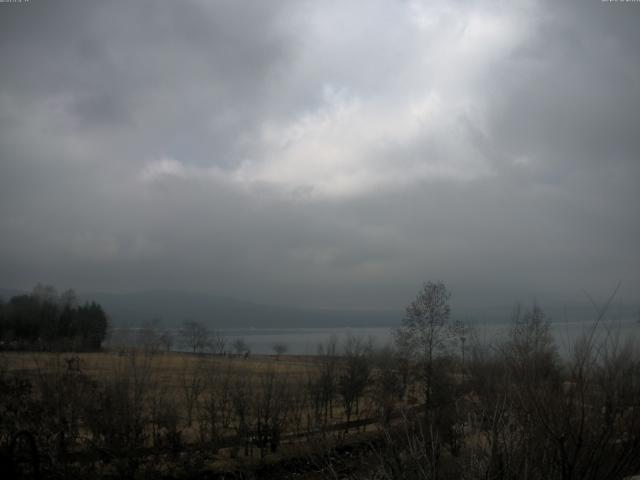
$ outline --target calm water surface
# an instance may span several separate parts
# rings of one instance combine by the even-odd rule
[[[261,354],[272,354],[274,344],[281,343],[286,345],[290,354],[316,354],[318,345],[327,342],[334,336],[340,344],[350,335],[372,340],[376,346],[380,347],[393,342],[393,328],[302,328],[298,329],[229,329],[220,331],[228,340],[228,344],[241,337],[249,346],[252,353]],[[551,330],[560,353],[566,354],[576,339],[590,332],[593,328],[593,322],[557,322],[551,324]],[[596,339],[600,339],[609,334],[611,338],[616,337],[623,342],[628,338],[640,338],[640,323],[634,320],[603,322],[596,331]],[[472,330],[474,335],[481,341],[489,343],[493,341],[506,339],[509,329],[509,324],[474,324]]]
[[[324,344],[334,337],[338,342],[338,347],[350,335],[372,340],[375,346],[381,347],[393,342],[393,328],[315,328],[245,329],[220,329],[227,341],[227,347],[230,351],[233,340],[243,338],[253,354],[273,354],[273,345],[285,344],[288,354],[316,355],[319,344]],[[553,322],[551,327],[559,352],[566,355],[570,347],[577,338],[590,332],[593,327],[593,322]],[[640,323],[636,320],[603,321],[596,332],[596,338],[604,338],[607,334],[622,341],[635,338],[640,340]],[[505,339],[508,334],[509,324],[486,324],[474,323],[472,327],[473,336],[486,343]],[[136,335],[136,328],[118,331],[119,340],[113,343],[133,343]],[[176,337],[176,350],[182,350]],[[177,338],[179,332],[176,328],[173,332]]]

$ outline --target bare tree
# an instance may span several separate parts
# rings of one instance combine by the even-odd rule
[[[146,353],[155,354],[159,353],[162,345],[160,332],[159,328],[160,324],[160,320],[156,318],[152,319],[152,320],[144,322],[141,328],[137,332],[137,339],[136,343],[141,346]]]
[[[150,420],[150,401],[154,394],[153,390],[154,382],[151,364],[152,357],[148,355],[143,356],[132,353],[119,359],[114,371],[91,391],[86,393],[87,397],[85,419],[84,424],[94,445],[107,452],[111,452],[115,460],[118,476],[125,478],[131,478],[143,460],[141,456],[134,454],[146,444],[152,429],[148,428]]]
[[[198,353],[204,351],[209,344],[210,337],[210,333],[206,327],[200,322],[191,320],[185,320],[182,328],[180,332],[182,339],[183,345],[188,348],[194,353]]]
[[[174,340],[173,336],[170,331],[166,330],[165,330],[160,334],[159,341],[165,353],[169,353],[170,352],[173,345]]]
[[[396,332],[396,346],[409,358],[417,363],[424,396],[424,414],[422,431],[426,437],[426,443],[430,446],[429,475],[433,478],[438,478],[441,464],[441,446],[445,437],[454,438],[450,434],[453,430],[455,419],[452,407],[454,403],[453,391],[449,373],[451,369],[447,358],[451,339],[451,332],[449,324],[450,308],[449,303],[450,295],[443,282],[426,282],[414,301],[409,304],[401,326]]]
[[[503,347],[507,358],[507,364],[518,370],[514,378],[518,380],[534,381],[540,378],[547,378],[557,370],[557,352],[551,330],[550,322],[541,308],[536,303],[529,309],[523,309],[522,305],[517,305],[513,313],[512,324],[507,344]],[[528,372],[526,376],[520,374],[524,371]]]
[[[351,335],[347,337],[344,348],[344,362],[339,375],[338,382],[338,390],[343,400],[343,405],[347,423],[350,422],[353,413],[359,414],[359,402],[370,379],[371,373],[371,359],[372,343]]]
[[[209,347],[213,353],[217,355],[221,355],[224,353],[226,345],[226,340],[220,331],[216,330],[210,335]]]
[[[232,381],[239,374],[236,370],[232,368],[233,363],[228,363],[221,368],[215,368],[214,364],[208,366],[205,372],[205,389],[203,393],[203,402],[199,403],[200,410],[199,421],[201,439],[211,443],[214,449],[217,449],[225,433],[231,428],[233,412],[232,405]]]
[[[248,375],[236,375],[231,386],[231,403],[233,414],[233,425],[236,431],[238,438],[243,443],[245,456],[247,456],[252,452],[251,435],[251,422],[253,413],[254,383],[255,383],[251,373],[249,371]]]
[[[186,422],[187,427],[191,427],[193,419],[193,413],[198,403],[198,401],[205,388],[204,364],[200,363],[194,366],[189,360],[189,358],[185,358],[181,376],[181,385],[184,397],[187,417]]]
[[[434,364],[437,357],[446,352],[450,335],[448,324],[450,313],[449,299],[450,295],[443,282],[427,282],[412,303],[407,307],[405,317],[402,322],[402,326],[396,331],[396,343],[399,349],[418,361],[422,366],[422,377],[425,401],[425,407],[427,411],[432,407],[434,376],[435,375]]]
[[[268,447],[273,454],[280,444],[281,436],[291,407],[287,379],[283,374],[278,375],[274,370],[270,370],[261,376],[261,381],[253,396],[253,421],[252,430],[255,441],[260,450],[260,454],[263,458]]]
[[[247,343],[246,342],[243,338],[237,338],[232,344],[232,346],[236,354],[240,355],[248,351],[249,348]]]
[[[319,365],[319,373],[317,380],[320,396],[320,404],[323,411],[323,425],[328,424],[328,419],[333,417],[333,401],[337,390],[338,364],[338,358],[337,354],[338,342],[336,336],[332,336],[323,344],[318,345],[318,353],[317,357]]]
[[[547,464],[552,472],[547,478],[555,477],[563,480],[584,479],[614,479],[637,473],[640,469],[640,459],[637,453],[640,449],[640,357],[631,344],[622,342],[616,332],[603,325],[604,316],[617,291],[617,287],[605,305],[596,307],[597,317],[592,329],[574,345],[573,357],[566,365],[566,373],[563,377],[543,315],[536,306],[524,314],[512,341],[516,371],[512,383],[517,389],[517,410],[521,414],[517,418],[533,451],[549,452]],[[524,452],[530,464],[539,459]],[[598,337],[597,332],[603,326],[603,336]]]
[[[282,343],[275,343],[272,348],[278,359],[279,359],[281,355],[285,354],[288,350],[288,346],[286,344]]]
[[[399,399],[403,399],[402,371],[401,373],[402,360],[397,353],[391,347],[386,347],[382,349],[374,352],[372,358],[372,365],[374,369],[372,396],[373,401],[384,426],[388,426],[390,422],[392,413]]]
[[[466,347],[467,341],[471,332],[471,328],[467,322],[461,320],[457,320],[452,324],[450,328],[452,335],[459,344],[460,348],[461,358],[461,371],[464,378],[466,354]]]

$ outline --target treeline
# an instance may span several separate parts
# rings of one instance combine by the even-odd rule
[[[101,306],[95,302],[78,304],[74,290],[68,290],[60,294],[52,287],[38,284],[30,294],[22,294],[11,297],[6,304],[0,299],[0,348],[6,350],[59,350],[90,351],[99,350],[107,332],[108,322],[107,316]]]
[[[428,282],[408,307],[401,328],[396,331],[396,345],[402,356],[409,359],[415,384],[420,390],[420,412],[405,416],[399,424],[391,426],[383,444],[376,448],[375,478],[430,479],[495,479],[620,480],[640,474],[640,347],[633,338],[624,338],[605,318],[616,292],[602,305],[594,305],[594,322],[585,323],[585,332],[581,337],[567,342],[566,356],[559,355],[547,316],[538,305],[514,310],[511,324],[503,338],[484,339],[467,324],[450,321],[449,294],[443,283]]]

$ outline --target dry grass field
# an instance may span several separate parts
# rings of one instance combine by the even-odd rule
[[[80,374],[99,385],[110,384],[125,381],[135,390],[140,389],[150,405],[157,399],[169,400],[177,409],[178,422],[183,424],[182,433],[185,438],[196,440],[198,426],[197,417],[206,406],[206,401],[212,397],[229,396],[226,408],[234,409],[232,396],[240,394],[251,396],[247,401],[253,401],[276,381],[282,391],[273,394],[282,396],[276,400],[296,403],[298,416],[310,417],[313,406],[305,389],[310,389],[313,382],[317,382],[322,375],[322,365],[319,358],[314,356],[285,355],[280,357],[274,355],[234,356],[209,355],[171,352],[150,355],[134,349],[125,351],[78,353],[24,352],[0,352],[0,367],[6,374],[32,380],[37,394],[40,386],[57,381],[70,373]],[[340,423],[347,419],[336,390],[328,393],[332,398],[327,400],[326,418],[332,423]],[[372,405],[370,399],[363,399],[359,411],[363,414],[370,412]],[[339,358],[332,358],[336,362],[333,374],[337,376]],[[326,379],[335,384],[337,378]],[[354,421],[357,417],[352,414],[349,419]],[[290,417],[285,423],[290,426]],[[230,422],[230,432],[234,428]],[[243,388],[242,392],[234,391]]]
[[[0,352],[0,368],[4,368],[9,372],[21,372],[28,375],[52,373],[68,368],[70,359],[79,358],[79,370],[93,378],[99,379],[129,367],[133,361],[147,369],[155,376],[159,376],[167,385],[177,387],[185,371],[194,371],[198,369],[210,369],[217,370],[231,368],[243,373],[259,374],[273,371],[288,375],[299,376],[305,374],[315,366],[314,357],[300,356],[284,356],[279,359],[275,356],[252,356],[245,358],[239,356],[229,357],[175,352],[149,355],[132,350],[125,352],[56,353],[44,352]]]
[[[0,352],[0,366],[6,373],[31,379],[36,386],[47,380],[72,372],[80,373],[99,384],[117,381],[125,378],[144,387],[150,395],[161,395],[176,404],[179,418],[185,420],[188,401],[193,398],[193,414],[201,406],[208,390],[216,388],[224,378],[231,382],[242,380],[247,381],[255,388],[260,388],[265,376],[271,375],[283,380],[291,387],[301,387],[317,370],[317,363],[313,357],[297,356],[284,356],[280,358],[273,356],[220,356],[171,352],[151,355],[135,350],[115,352],[66,353],[32,352]],[[195,427],[189,424],[184,432],[191,436]]]
[[[231,357],[180,353],[147,354],[141,350],[88,353],[0,352],[0,370],[8,385],[13,385],[9,378],[28,383],[29,389],[14,392],[16,403],[26,405],[20,421],[31,431],[38,431],[38,442],[57,456],[59,438],[64,438],[66,454],[108,456],[123,459],[120,473],[126,472],[133,453],[137,462],[161,464],[167,469],[183,466],[170,452],[201,452],[196,456],[207,463],[198,467],[216,470],[236,469],[256,462],[279,462],[283,459],[306,457],[311,451],[322,451],[350,439],[362,438],[375,429],[375,403],[372,398],[374,390],[356,392],[351,406],[347,407],[339,392],[339,372],[347,367],[342,357],[270,356]],[[103,472],[114,472],[111,463]]]

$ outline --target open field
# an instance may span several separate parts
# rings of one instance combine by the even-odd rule
[[[170,385],[177,387],[180,379],[184,372],[199,368],[217,369],[234,368],[241,372],[256,374],[264,373],[272,370],[289,375],[302,375],[315,365],[314,357],[298,356],[285,356],[279,360],[276,356],[250,356],[246,358],[239,356],[227,357],[215,355],[197,355],[173,352],[146,356],[132,349],[126,352],[52,353],[44,352],[0,352],[0,364],[9,372],[22,372],[29,375],[36,375],[40,373],[52,373],[62,368],[68,368],[68,359],[79,358],[79,369],[92,378],[100,378],[122,369],[126,365],[131,363],[132,355],[138,360],[142,360],[153,375],[160,375]]]
[[[179,421],[190,423],[183,433],[190,437],[196,436],[196,426],[188,419],[187,408],[193,409],[193,413],[204,408],[205,396],[217,393],[230,396],[232,388],[247,388],[260,392],[264,387],[265,379],[277,379],[281,388],[286,389],[286,395],[291,395],[300,390],[319,373],[321,359],[314,356],[301,356],[285,355],[280,358],[268,355],[244,357],[240,355],[229,356],[177,353],[167,353],[148,355],[133,349],[125,352],[58,353],[36,352],[4,352],[0,354],[0,365],[9,376],[18,375],[33,382],[36,387],[72,374],[99,384],[127,381],[134,387],[145,389],[149,395],[161,395],[175,403]],[[335,422],[344,421],[345,417],[338,401],[334,401],[328,416]],[[227,388],[223,393],[220,388]]]
[[[148,354],[133,350],[118,352],[82,353],[5,352],[0,355],[2,376],[18,403],[25,407],[20,420],[27,431],[44,431],[49,443],[48,449],[58,450],[60,442],[54,438],[64,438],[64,452],[68,457],[82,458],[85,463],[95,456],[128,457],[135,453],[139,462],[160,452],[206,450],[207,468],[224,469],[237,464],[240,457],[243,465],[258,460],[271,462],[288,455],[298,456],[320,441],[324,447],[360,437],[375,428],[380,418],[365,381],[373,378],[373,369],[368,365],[359,390],[350,392],[345,384],[342,388],[347,401],[341,401],[338,384],[339,372],[346,368],[345,359],[333,355],[324,357],[286,356],[224,356],[178,353]],[[21,390],[22,381],[30,387]]]

